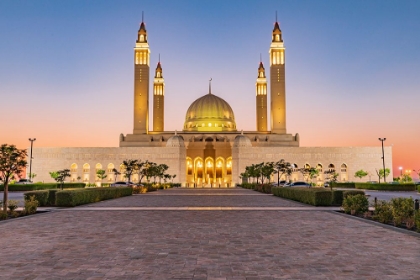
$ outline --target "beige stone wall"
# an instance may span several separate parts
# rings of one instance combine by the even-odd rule
[[[33,181],[53,182],[48,172],[64,169],[71,169],[72,164],[77,164],[77,174],[71,175],[74,177],[78,176],[82,177],[82,182],[85,177],[89,177],[89,183],[95,183],[96,173],[95,167],[98,163],[102,165],[102,169],[107,170],[108,165],[113,164],[119,171],[119,167],[123,160],[128,159],[135,159],[148,160],[160,164],[167,164],[169,167],[167,174],[176,174],[177,176],[173,182],[185,182],[185,161],[186,155],[184,147],[166,147],[152,148],[140,147],[120,148],[116,147],[102,148],[93,148],[47,147],[42,148],[33,148],[32,172],[38,175]],[[89,164],[90,169],[88,173],[83,172],[83,164]],[[111,181],[115,181],[113,175]],[[108,178],[103,181],[107,182]]]
[[[327,170],[329,164],[334,164],[336,172],[340,174],[339,181],[359,181],[359,179],[354,177],[354,173],[358,170],[362,169],[369,172],[370,176],[365,177],[362,181],[375,180],[379,180],[374,169],[382,169],[382,152],[381,147],[232,147],[232,156],[234,164],[233,173],[233,181],[236,183],[241,182],[239,174],[244,172],[246,166],[263,162],[274,162],[283,159],[291,163],[297,164],[300,169],[307,163],[312,167],[316,167],[320,163],[323,167],[323,171]],[[385,147],[385,162],[386,168],[390,168],[391,174],[387,177],[387,181],[391,181],[393,177],[392,170],[392,147]],[[297,173],[293,175],[293,180],[303,180],[302,174]],[[347,165],[347,172],[341,172],[340,168],[343,163]],[[324,180],[325,175],[321,175],[320,182]],[[278,176],[274,176],[271,180],[276,181]],[[314,182],[318,181],[314,179]]]
[[[181,182],[184,186],[187,181],[186,172],[186,159],[187,155],[185,147],[123,147],[101,148],[72,148],[46,147],[44,148],[34,148],[32,171],[38,175],[34,181],[52,182],[49,172],[67,168],[71,169],[72,164],[77,164],[77,174],[73,173],[72,177],[79,176],[83,179],[87,176],[91,184],[95,182],[96,164],[101,164],[103,170],[107,170],[108,164],[112,163],[117,170],[124,159],[137,159],[153,161],[159,164],[164,163],[169,166],[168,173],[177,175],[173,182]],[[333,164],[340,175],[339,181],[359,181],[353,174],[358,170],[362,169],[372,174],[363,179],[364,181],[371,180],[378,180],[375,169],[382,169],[382,154],[381,147],[232,147],[232,184],[241,182],[239,174],[243,172],[246,166],[262,162],[274,162],[283,159],[295,164],[300,168],[307,164],[315,168],[317,164],[323,165],[323,171],[328,169],[328,164]],[[391,169],[391,173],[387,178],[388,182],[392,180],[392,147],[385,147],[385,160],[386,167]],[[297,173],[292,176],[292,180],[303,180],[302,174]],[[89,172],[83,172],[83,166],[86,162],[90,167]],[[340,166],[344,163],[347,167],[347,172],[341,172]],[[324,175],[320,175],[319,182],[324,181]],[[276,181],[277,177],[273,176],[272,181]],[[111,181],[115,180],[112,175]]]

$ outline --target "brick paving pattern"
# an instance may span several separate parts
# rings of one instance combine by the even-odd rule
[[[0,237],[0,279],[299,279],[420,279],[420,238],[331,213],[318,211],[100,211],[62,211],[34,216],[0,224]],[[180,205],[178,198],[186,200],[185,204],[189,204],[194,195],[184,196],[176,195],[187,191],[170,190],[156,194],[123,198],[93,205],[124,206],[143,205],[147,199],[165,199],[168,194],[174,194],[174,203]],[[271,204],[271,199],[278,200],[279,205],[285,203],[295,204],[278,198],[263,195],[239,196],[231,198],[231,207],[243,204],[243,199],[252,198],[261,203],[261,208],[266,203]],[[211,196],[200,196],[209,205],[220,202]],[[165,200],[161,205],[169,207],[170,200]],[[228,190],[225,194],[233,194],[236,190]],[[253,195],[253,191],[240,191]]]

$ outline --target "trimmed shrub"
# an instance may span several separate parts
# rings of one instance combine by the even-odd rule
[[[326,190],[321,188],[304,188],[276,187],[272,187],[272,193],[276,196],[312,205],[317,206],[332,206],[332,193],[330,190]]]
[[[344,191],[340,190],[334,190],[332,193],[332,205],[337,206],[341,206],[343,202],[344,195]]]
[[[355,183],[356,190],[357,189],[377,190],[394,191],[415,191],[415,184],[394,184],[380,183],[382,184],[377,183],[373,184],[369,183]]]
[[[363,214],[364,213],[368,211],[369,203],[368,199],[364,196],[366,195],[356,194],[358,195],[348,195],[344,200],[343,198],[343,203],[342,207],[345,213],[349,213],[353,215]]]
[[[420,193],[420,185],[417,185],[417,192]]]
[[[388,224],[389,223],[393,221],[393,215],[391,202],[381,200],[377,202],[374,213],[373,218],[374,219],[382,223]]]
[[[47,206],[54,206],[56,205],[55,201],[56,203],[56,193],[61,190],[57,189],[51,189],[49,190],[48,191],[48,198],[46,207]]]
[[[73,207],[79,205],[87,204],[97,202],[104,200],[133,195],[132,194],[133,191],[131,187],[108,187],[106,188],[92,188],[86,189],[66,190],[60,191],[56,193],[56,206],[61,207]]]
[[[334,188],[353,188],[354,190],[355,186],[355,183],[353,182],[337,183],[339,182],[332,182],[331,185]]]
[[[417,233],[418,232],[420,232],[420,210],[415,210],[414,220]]]
[[[345,198],[350,195],[359,195],[357,194],[365,195],[365,192],[360,190],[347,190],[343,192],[343,198]]]
[[[272,190],[272,185],[266,184],[260,184],[252,186],[255,187],[252,189],[259,192],[271,194],[272,193],[271,188]]]
[[[43,190],[60,188],[57,183],[35,183],[33,184],[12,184],[8,186],[8,190],[11,191],[28,191]],[[86,184],[82,183],[65,183],[63,187],[64,189],[73,188],[84,188]],[[4,191],[4,186],[0,184],[0,191]]]
[[[22,214],[27,215],[34,214],[36,213],[39,202],[36,200],[34,195],[33,195],[27,200],[25,200],[24,207],[24,213]]]
[[[26,192],[24,194],[24,198],[25,202],[31,200],[31,197],[34,197],[35,200],[38,201],[38,205],[36,205],[40,207],[48,205],[47,204],[48,198],[49,193],[48,190],[42,190],[38,191],[34,191]]]
[[[411,197],[409,198],[404,198],[398,197],[400,198],[395,198],[391,199],[392,211],[393,217],[393,221],[395,226],[400,226],[404,223],[407,223],[407,221],[411,221],[414,217],[414,201]]]

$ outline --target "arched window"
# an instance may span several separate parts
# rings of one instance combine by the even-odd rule
[[[323,167],[322,164],[317,164],[317,165],[316,169],[321,173],[323,171]]]
[[[83,166],[83,173],[89,173],[90,171],[90,165],[87,163],[86,162]]]
[[[328,170],[331,171],[335,171],[335,168],[334,163],[333,165],[332,163],[328,165]]]
[[[305,169],[310,169],[311,167],[307,162],[304,166]]]
[[[76,163],[73,163],[71,166],[70,171],[71,169],[71,173],[77,173],[77,169],[78,167]]]
[[[95,171],[97,172],[97,171],[102,169],[102,165],[99,163],[97,163],[95,167]]]
[[[343,163],[341,166],[341,172],[343,173],[347,172],[347,165]]]

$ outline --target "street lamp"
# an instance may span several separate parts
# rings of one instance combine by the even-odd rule
[[[385,142],[386,138],[378,138],[380,142],[381,140],[382,144],[382,153],[383,169],[384,181],[386,184],[386,175],[385,168],[384,153],[384,140]]]
[[[29,138],[29,140],[31,143],[30,161],[29,176],[29,181],[31,181],[31,177],[32,175],[31,171],[32,165],[32,154],[33,146],[33,142],[36,141],[36,138]]]
[[[403,167],[400,166],[399,168],[400,172],[400,176],[402,176],[402,173]]]

